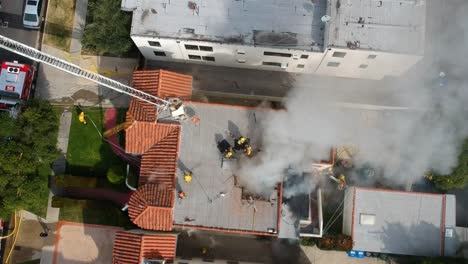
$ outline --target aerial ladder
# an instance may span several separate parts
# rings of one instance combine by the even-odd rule
[[[168,109],[171,111],[173,117],[184,114],[183,106],[177,98],[173,98],[166,100],[144,92],[104,76],[84,69],[79,66],[38,50],[29,46],[16,41],[1,35],[0,36],[0,47],[40,63],[43,63],[69,73],[74,75],[94,82],[116,91],[133,97],[151,104],[155,106],[158,113]]]

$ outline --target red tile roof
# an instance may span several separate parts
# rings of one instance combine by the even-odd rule
[[[133,74],[132,86],[139,90],[164,99],[166,97],[177,97],[184,100],[190,99],[192,95],[192,76],[163,70],[146,70],[144,71],[135,71]],[[157,114],[155,106],[143,101],[133,98],[130,103],[126,118],[127,121],[140,121],[155,122],[157,118]]]
[[[133,223],[142,228],[161,231],[168,231],[172,230],[173,220],[173,215],[174,195],[175,189],[166,186],[162,184],[147,184],[138,188],[138,190],[131,195],[128,205],[128,214]]]
[[[156,138],[155,143],[142,157],[140,170],[139,185],[150,183],[164,184],[170,188],[174,188],[177,169],[177,163],[180,138],[180,126],[172,124],[163,124],[159,123],[155,126],[162,131],[155,133],[153,137]]]
[[[126,121],[131,121],[129,122],[138,121],[154,122],[156,121],[157,113],[156,108],[155,106],[143,101],[139,100],[135,98],[132,98],[130,102],[129,108],[126,115]]]
[[[122,231],[116,233],[116,235],[113,250],[113,264],[140,264],[143,259],[162,259],[172,261],[175,259],[177,235],[173,234],[141,234]]]
[[[180,130],[178,125],[172,124],[168,124],[147,122],[143,122],[135,121],[131,126],[126,129],[126,139],[125,151],[128,153],[139,154],[143,154],[149,150],[153,146],[164,140],[169,136],[169,137],[173,134],[175,130]]]

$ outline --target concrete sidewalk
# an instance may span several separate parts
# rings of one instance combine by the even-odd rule
[[[61,153],[59,157],[53,164],[53,175],[64,174],[66,170],[66,158],[68,147],[69,136],[72,118],[72,108],[65,108],[61,115],[60,119],[60,123],[58,135],[57,147]],[[56,237],[57,229],[57,224],[59,220],[59,216],[60,208],[52,208],[52,201],[53,193],[49,191],[48,205],[46,217],[44,224],[50,229],[49,234],[48,241],[54,242]],[[54,254],[54,243],[50,243],[43,244],[40,263],[44,264],[48,263],[52,263]]]
[[[301,246],[302,250],[309,259],[311,263],[318,264],[384,264],[388,262],[377,258],[365,258],[361,259],[353,258],[348,257],[347,253],[341,251],[321,250],[314,246],[308,247],[310,246]]]
[[[96,105],[108,107],[127,107],[129,102],[129,96],[112,90],[85,79],[44,64],[39,68],[36,96],[54,103],[71,105],[79,103],[85,106],[91,106]],[[76,4],[73,29],[71,38],[70,52],[61,50],[42,43],[42,51],[72,63],[92,72],[96,72],[125,84],[129,84],[132,78],[133,72],[138,63],[138,58],[125,58],[101,56],[93,56],[81,55],[81,43],[86,23],[88,0],[76,0]]]
[[[72,37],[70,45],[70,53],[76,55],[81,55],[81,51],[82,47],[81,42],[84,32],[84,30],[86,23],[87,10],[88,4],[88,0],[76,0],[75,4],[75,8],[74,23],[72,33]]]

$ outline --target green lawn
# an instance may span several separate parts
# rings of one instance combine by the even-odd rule
[[[87,126],[79,122],[77,111],[73,111],[69,140],[67,156],[67,173],[71,175],[82,176],[92,176],[101,178],[105,178],[108,169],[115,164],[122,164],[122,162],[112,151],[108,143],[102,139],[99,133],[104,133],[105,109],[99,108],[86,108],[84,110],[87,117]]]
[[[60,206],[59,220],[64,221],[93,224],[128,227],[132,225],[126,212],[121,211],[118,207],[111,203],[106,201],[80,200],[70,199],[68,198],[54,197],[54,203]]]

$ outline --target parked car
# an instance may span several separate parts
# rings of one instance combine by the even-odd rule
[[[23,25],[25,28],[38,29],[40,28],[42,22],[41,13],[42,4],[42,0],[26,0],[24,11],[23,20]]]

